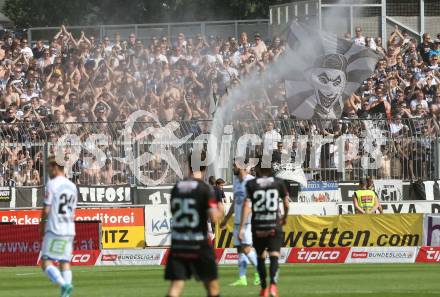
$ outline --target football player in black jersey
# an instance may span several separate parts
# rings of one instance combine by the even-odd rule
[[[273,177],[272,168],[262,168],[261,163],[256,166],[257,178],[247,182],[246,186],[247,192],[247,202],[243,204],[240,228],[240,238],[244,237],[244,226],[250,214],[252,214],[251,220],[253,241],[258,257],[258,271],[260,276],[261,288],[260,296],[267,297],[267,296],[278,297],[277,281],[278,275],[278,262],[282,241],[282,226],[286,223],[289,205],[289,199],[284,180]],[[265,263],[266,255],[266,249],[269,254],[270,262],[270,287],[267,286],[267,276]],[[283,216],[280,213],[280,200],[282,201],[284,210]]]
[[[176,184],[172,190],[170,203],[173,217],[171,247],[171,249],[165,271],[165,279],[171,281],[167,297],[180,297],[183,290],[185,280],[190,279],[193,275],[197,280],[201,280],[204,284],[209,297],[220,297],[217,267],[213,248],[208,242],[208,235],[207,224],[208,218],[212,222],[216,223],[221,219],[222,214],[218,209],[218,203],[215,197],[212,187],[207,184],[203,181],[206,165],[196,169],[191,166],[191,156],[189,159],[189,176]]]

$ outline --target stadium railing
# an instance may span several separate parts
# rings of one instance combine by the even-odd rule
[[[46,179],[45,160],[56,152],[62,152],[60,160],[64,159],[70,177],[80,184],[124,184],[141,185],[136,177],[142,174],[151,180],[158,181],[162,184],[171,184],[180,178],[174,162],[184,175],[187,171],[187,157],[196,144],[206,146],[206,139],[200,136],[210,131],[212,121],[184,121],[171,123],[136,122],[128,134],[124,122],[51,123],[43,125],[34,123],[0,124],[1,156],[0,180],[4,185],[14,181],[19,185],[27,185],[25,175],[32,172],[31,167],[40,174],[40,185]],[[273,121],[275,129],[284,143],[283,152],[288,154],[290,162],[302,167],[307,177],[313,180],[340,181],[353,181],[368,175],[374,178],[412,180],[433,180],[439,177],[439,134],[423,119],[407,119],[393,125],[392,130],[387,120],[298,120],[286,119]],[[219,176],[231,182],[231,164],[236,151],[238,141],[243,135],[252,134],[264,139],[268,121],[233,121],[231,133],[232,140],[224,156],[216,156],[214,162],[226,157],[227,168],[221,168]],[[257,154],[263,151],[263,142],[253,146],[248,143],[246,148],[247,154]],[[225,137],[219,135],[218,143]],[[166,159],[171,155],[175,160]],[[274,147],[278,137],[274,137]]]

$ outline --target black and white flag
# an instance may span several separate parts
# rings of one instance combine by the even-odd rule
[[[362,82],[372,75],[376,65],[381,56],[369,48],[358,46],[351,42],[339,38],[334,35],[316,30],[304,24],[293,22],[289,28],[287,54],[296,62],[292,66],[293,70],[289,74],[285,81],[286,93],[289,108],[291,113],[299,119],[337,119],[341,117],[344,101],[361,86]]]

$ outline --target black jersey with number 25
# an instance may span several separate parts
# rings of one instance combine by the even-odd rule
[[[194,179],[187,179],[177,183],[171,191],[171,198],[170,202],[173,219],[172,226],[172,249],[182,251],[197,251],[208,244],[207,225],[208,216],[207,213],[210,208],[217,208],[217,202],[212,187],[200,180]]]
[[[246,186],[248,197],[252,203],[252,219],[251,223],[253,232],[260,231],[267,231],[277,229],[280,227],[279,223],[280,207],[280,200],[289,194],[288,193],[284,181],[275,177],[260,177],[247,182]]]

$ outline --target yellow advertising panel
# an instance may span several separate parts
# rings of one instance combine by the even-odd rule
[[[114,226],[112,227],[102,227],[102,244],[104,249],[119,248],[128,248],[145,247],[145,231],[143,226]]]
[[[328,216],[316,216],[294,215],[288,217],[288,221],[284,229],[284,247],[338,247],[357,246],[361,247],[370,246],[417,246],[422,244],[423,224],[423,214],[382,214],[380,215],[350,215]],[[232,247],[233,243],[232,233],[233,227],[232,221],[225,230],[217,230],[216,242],[216,246],[220,248]]]

